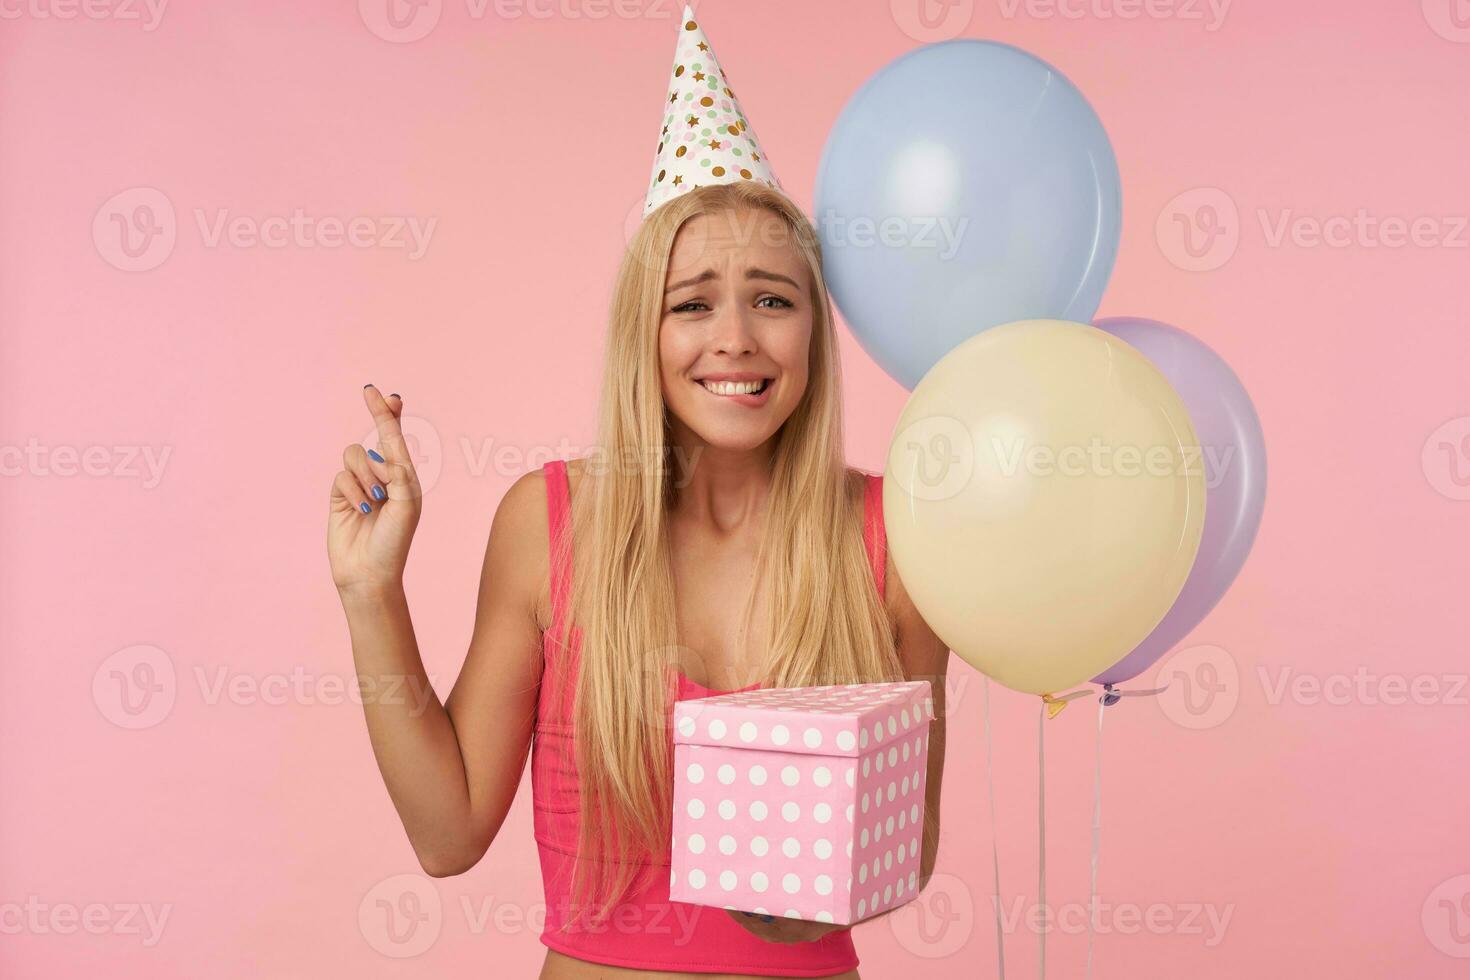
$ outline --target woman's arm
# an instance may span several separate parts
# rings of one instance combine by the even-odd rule
[[[893,588],[899,642],[899,655],[910,680],[928,680],[932,682],[934,717],[930,724],[926,779],[926,832],[922,843],[918,889],[922,890],[933,871],[938,854],[940,805],[946,745],[947,693],[947,673],[950,649],[932,630],[913,605],[890,559],[888,576]]]
[[[917,890],[921,892],[934,871],[939,846],[940,806],[945,753],[946,721],[946,682],[950,651],[946,644],[936,635],[914,606],[892,561],[890,552],[885,575],[888,585],[888,604],[897,628],[898,653],[908,679],[931,681],[935,718],[930,722],[926,777],[925,810],[925,830],[922,842]],[[871,917],[876,920],[904,907],[900,906]]]
[[[388,791],[422,867],[432,876],[455,875],[471,868],[485,852],[505,818],[522,773],[533,726],[540,673],[540,633],[535,610],[546,569],[544,482],[539,471],[520,478],[502,499],[493,520],[482,568],[474,630],[462,671],[447,702],[441,704],[423,666],[402,583],[402,572],[421,497],[398,423],[401,404],[392,405],[372,388],[364,394],[378,424],[382,462],[374,460],[359,446],[347,448],[345,472],[361,484],[361,498],[340,474],[334,490],[328,549],[348,625],[371,745]],[[375,482],[387,488],[387,500],[378,501],[371,488]]]

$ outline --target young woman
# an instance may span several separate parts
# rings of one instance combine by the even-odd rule
[[[485,553],[474,632],[461,674],[445,704],[364,704],[371,742],[391,798],[422,867],[432,876],[456,875],[473,867],[497,836],[532,750],[532,804],[547,901],[543,979],[783,976],[859,977],[849,928],[783,916],[784,901],[764,915],[669,901],[672,702],[745,688],[928,679],[938,717],[931,724],[920,890],[934,867],[944,746],[944,679],[949,651],[915,611],[884,548],[879,479],[843,463],[839,355],[815,232],[780,190],[749,181],[698,187],[657,208],[631,243],[618,277],[610,321],[597,455],[551,463],[516,480],[498,506]],[[363,395],[378,427],[379,452],[350,444],[332,489],[328,546],[360,676],[408,677],[410,690],[429,691],[401,580],[421,504],[416,479],[398,424],[403,400],[368,385]]]

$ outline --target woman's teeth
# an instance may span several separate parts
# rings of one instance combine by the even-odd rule
[[[739,382],[721,381],[702,381],[701,384],[708,390],[718,395],[757,394],[766,386],[767,380],[758,381]]]

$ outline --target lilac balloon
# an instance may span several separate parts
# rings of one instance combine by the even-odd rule
[[[1129,680],[1150,667],[1202,621],[1229,588],[1248,555],[1261,520],[1266,490],[1266,455],[1262,429],[1250,397],[1230,367],[1207,345],[1183,330],[1152,320],[1121,317],[1100,319],[1094,325],[1139,350],[1165,375],[1184,401],[1201,446],[1206,478],[1205,519],[1201,543],[1191,572],[1173,606],[1141,644],[1111,668],[1092,679],[1097,684],[1115,684]]]

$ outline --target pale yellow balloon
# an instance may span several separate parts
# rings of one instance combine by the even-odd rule
[[[894,563],[920,614],[955,653],[1002,685],[1031,694],[1055,693],[1092,678],[1133,650],[1165,615],[1185,584],[1201,540],[1206,487],[1197,439],[1182,399],[1160,372],[1138,350],[1094,326],[1055,320],[1030,320],[989,328],[953,349],[915,387],[895,428],[883,483],[884,518]]]

